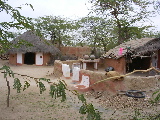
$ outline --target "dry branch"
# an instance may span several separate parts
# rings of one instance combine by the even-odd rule
[[[156,69],[153,67],[150,68],[146,70],[134,70],[134,71],[124,75],[115,76],[113,77],[109,77],[109,78],[98,81],[91,85],[90,87],[99,83],[102,82],[112,79],[116,79],[124,77],[132,74],[138,72],[147,72],[152,70],[156,70],[155,71],[160,73],[160,71]]]

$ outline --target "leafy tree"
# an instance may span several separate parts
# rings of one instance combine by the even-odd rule
[[[98,36],[97,31],[98,33],[98,28],[101,21],[100,18],[96,17],[84,17],[86,18],[82,18],[79,22],[79,23],[81,26],[82,28],[83,26],[82,35],[82,36],[86,38],[86,41],[88,44],[89,45],[92,47],[93,47],[94,51],[95,51],[96,46],[98,42],[97,40]]]
[[[14,28],[19,30],[26,29],[33,29],[33,26],[31,24],[31,18],[26,18],[26,17],[21,15],[20,12],[20,11],[22,8],[23,7],[18,7],[14,8],[8,4],[7,3],[5,0],[0,0],[0,12],[4,12],[12,18],[11,21],[12,22],[0,22],[0,40],[1,48],[0,53],[3,53],[9,48],[10,44],[9,40],[10,38],[14,38],[14,33],[9,31],[12,27],[12,29]],[[28,6],[30,6],[33,10],[33,6],[30,4],[24,4]]]
[[[74,23],[73,25],[72,23],[74,22],[69,21],[66,19],[62,18],[58,16],[59,17],[55,16],[44,16],[46,17],[41,17],[34,19],[34,22],[33,22],[35,26],[35,30],[36,29],[42,33],[45,37],[47,39],[51,40],[53,44],[58,44],[59,48],[62,44],[65,45],[72,44],[71,41],[72,37],[70,33],[71,32],[75,29]]]
[[[160,0],[155,0],[153,1],[154,7],[154,9],[156,9],[159,15],[160,11]]]
[[[13,27],[13,28],[22,29],[33,29],[32,25],[30,23],[30,19],[26,18],[23,16],[21,16],[18,9],[22,9],[20,7],[15,9],[14,9],[9,5],[5,3],[6,2],[0,0],[0,12],[4,11],[3,10],[12,17],[13,17],[13,21],[11,22],[1,22],[0,25],[1,26],[0,31],[0,41],[1,45],[3,48],[8,47],[8,38],[13,37],[13,34],[7,31],[8,30]],[[87,114],[87,119],[90,120],[99,120],[101,119],[99,111],[96,111],[98,110],[94,108],[92,104],[87,104],[86,100],[82,94],[76,93],[75,93],[80,101],[82,102],[82,106],[80,108],[79,112],[82,114]],[[57,97],[61,97],[62,98],[61,102],[62,101],[66,100],[66,98],[65,90],[67,90],[67,88],[64,81],[64,83],[60,81],[58,84],[54,83],[53,84],[50,88],[50,92],[51,96],[57,98]],[[0,70],[4,71],[4,78],[6,78],[6,80],[8,88],[8,96],[7,98],[8,106],[9,108],[9,103],[10,87],[8,79],[7,81],[7,76],[9,77],[13,77],[14,79],[14,74],[21,75],[17,73],[12,72],[8,66],[3,66]],[[50,80],[43,78],[36,78],[26,75],[22,75],[20,76],[25,76],[29,78],[31,78],[35,80],[37,84],[40,89],[40,94],[46,90],[46,89],[42,81],[46,81],[46,82],[50,83]],[[23,91],[29,87],[30,86],[29,82],[25,81],[24,88],[17,77],[14,80],[14,89],[17,89],[18,94],[22,89],[23,87]],[[98,28],[94,27],[91,29],[93,32],[92,34],[96,36],[96,40],[98,37],[96,33]],[[93,41],[93,45],[97,45],[95,43],[96,41]],[[72,91],[70,90],[72,93],[77,91]],[[32,7],[31,4],[30,6]],[[102,34],[97,34],[100,35]],[[99,33],[101,33],[100,31]]]
[[[126,40],[128,40],[132,38],[140,38],[141,36],[142,31],[145,29],[145,26],[143,26],[137,27],[137,22],[143,22],[151,17],[153,17],[154,14],[155,16],[155,12],[154,10],[150,11],[149,7],[153,7],[153,1],[139,0],[100,0],[90,0],[90,1],[93,5],[93,9],[99,16],[100,12],[105,18],[110,19],[115,26],[114,29],[114,33],[118,36],[116,36],[118,40],[118,44],[122,43]]]
[[[13,17],[15,17],[13,21],[14,22],[4,22],[0,23],[1,26],[0,31],[0,42],[2,47],[6,46],[8,47],[7,43],[9,43],[9,41],[7,39],[14,36],[13,33],[6,31],[11,28],[24,29],[33,29],[32,24],[31,26],[30,21],[26,21],[29,20],[23,16],[22,17],[17,9],[14,9],[3,1],[0,1],[0,7],[1,11],[4,10],[9,14]],[[59,82],[58,84],[54,83],[50,86],[50,94],[53,98],[53,95],[55,98],[60,97],[62,97],[62,102],[66,100],[66,94],[65,89],[66,91],[66,85],[64,82],[60,81]],[[85,101],[85,105],[88,107],[85,109],[84,108],[85,113],[81,109],[80,112],[81,114],[88,114],[87,117],[88,120],[97,119],[95,120],[100,120],[100,115],[98,111],[94,108],[92,104],[87,104]],[[14,77],[15,74],[19,75],[21,74],[15,73],[7,66],[4,66],[0,68],[0,70],[4,71],[4,77],[6,80],[8,88],[7,105],[8,108],[9,106],[10,86],[9,82],[7,79],[7,77]],[[49,82],[50,84],[50,80],[45,78],[36,78],[26,75],[22,75],[20,76],[25,76],[31,79],[34,79],[37,85],[40,89],[40,94],[46,90],[46,89],[42,81]],[[15,77],[13,86],[17,91],[17,93],[20,93],[22,89],[23,91],[27,89],[30,85],[28,81],[25,81],[24,86],[23,86],[18,78],[16,78]],[[83,102],[82,97],[80,98],[78,93],[75,93],[82,102]],[[16,13],[12,13],[15,11],[14,10],[16,11]],[[71,91],[72,93],[76,91]],[[12,14],[11,13],[15,14],[12,16]],[[81,96],[83,96],[82,94]],[[8,35],[5,35],[6,34]]]
[[[31,25],[29,23],[28,19],[23,16],[22,17],[17,9],[14,9],[9,5],[4,2],[5,1],[0,1],[0,6],[1,10],[6,10],[7,14],[11,14],[11,13],[15,14],[11,17],[15,17],[13,22],[6,22],[0,23],[0,24],[2,27],[0,29],[0,42],[2,47],[3,47],[7,44],[5,42],[9,43],[8,38],[13,37],[13,34],[7,31],[9,29],[13,27],[17,28],[18,29],[22,28],[23,29],[33,29]],[[50,86],[50,94],[53,98],[53,95],[55,98],[60,97],[62,97],[62,102],[66,100],[66,94],[65,89],[66,91],[66,85],[64,82],[60,81],[59,82],[58,84],[54,83]],[[85,113],[81,109],[80,112],[82,114],[88,114],[87,117],[88,120],[97,119],[95,120],[100,120],[101,118],[99,112],[94,108],[92,104],[87,104],[85,100],[85,105],[88,108],[84,109]],[[9,107],[10,86],[10,81],[8,81],[7,77],[14,77],[15,74],[19,75],[21,74],[14,73],[9,67],[5,65],[6,66],[1,67],[0,70],[4,71],[4,77],[6,80],[8,88],[7,103],[7,107]],[[13,86],[17,91],[17,93],[20,93],[23,88],[23,91],[27,89],[30,85],[28,81],[25,81],[24,86],[23,86],[18,78],[16,78],[15,77]],[[50,80],[45,78],[36,78],[26,75],[20,75],[22,76],[26,76],[26,77],[34,79],[37,85],[40,89],[40,94],[46,90],[46,89],[42,81],[49,82],[50,82]],[[79,95],[77,92],[76,94],[81,101],[83,102],[82,97],[79,97]],[[14,11],[15,10],[16,13],[13,13]],[[18,17],[17,15],[18,12]],[[70,91],[73,92],[75,91]],[[16,24],[15,22],[16,20]],[[83,96],[82,94],[81,96]],[[5,35],[6,34],[8,35]],[[8,45],[7,46],[8,48]]]
[[[87,17],[81,18],[78,22],[78,23],[81,27],[82,31],[81,29],[81,33],[83,37],[84,38],[85,38],[83,42],[86,42],[86,44],[93,48],[93,52],[95,55],[96,51],[96,48],[101,48],[105,51],[106,51],[111,48],[112,45],[112,47],[116,44],[112,41],[111,37],[112,38],[114,37],[113,32],[114,32],[113,29],[114,26],[113,25],[110,21],[105,19],[101,17],[97,17],[91,16],[92,17]]]

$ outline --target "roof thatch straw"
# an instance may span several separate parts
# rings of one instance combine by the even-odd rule
[[[103,55],[103,58],[109,58],[118,59],[122,57],[127,54],[128,50],[131,52],[132,52],[133,56],[142,56],[149,53],[151,54],[153,52],[160,49],[160,38],[140,38],[142,39],[131,40],[127,42],[121,44],[112,49],[111,49]],[[121,48],[123,48],[122,54],[119,54],[120,47]]]
[[[37,53],[35,52],[51,53],[53,55],[59,54],[60,52],[60,50],[52,45],[50,42],[46,41],[41,37],[37,35],[36,34],[36,33],[32,31],[28,31],[24,33],[18,37],[16,39],[12,41],[12,48],[7,52],[10,53],[21,53],[32,52]],[[15,47],[15,46],[20,46],[16,48]]]

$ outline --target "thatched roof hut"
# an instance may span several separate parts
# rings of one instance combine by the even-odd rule
[[[151,53],[155,51],[160,49],[160,38],[140,38],[142,39],[131,40],[127,42],[121,44],[112,49],[111,49],[102,56],[105,58],[111,58],[118,59],[122,57],[127,54],[128,50],[127,52],[128,49],[131,53],[132,51],[133,56],[142,56],[146,54]],[[119,53],[119,49],[122,48],[123,48],[122,54],[120,56]]]
[[[160,68],[160,38],[140,38],[142,39],[131,40],[127,42],[121,44],[112,49],[111,49],[102,56],[104,59],[105,57],[104,62],[106,67],[110,67],[111,66],[117,71],[124,74],[124,73],[139,69],[147,69],[152,66],[156,68]]]
[[[37,35],[36,34],[36,33],[32,31],[28,31],[24,33],[18,37],[14,40],[12,41],[13,45],[13,46],[8,52],[12,54],[22,52],[20,53],[33,52],[37,53],[35,52],[51,53],[53,55],[59,54],[60,52],[60,50],[52,45],[49,41],[46,41],[41,37]],[[16,46],[18,45],[18,46],[16,49],[15,46]],[[25,43],[22,43],[23,42]]]
[[[55,56],[61,54],[60,50],[52,45],[49,41],[47,41],[42,37],[38,36],[35,32],[31,31],[28,31],[24,33],[11,42],[12,43],[12,47],[9,51],[8,49],[9,57],[9,62],[12,64],[20,65],[23,64],[30,64],[43,65],[52,64],[54,62]]]

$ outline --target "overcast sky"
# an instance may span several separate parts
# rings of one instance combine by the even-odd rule
[[[8,0],[7,3],[12,6],[15,7],[23,6],[22,7],[21,14],[27,17],[36,18],[40,16],[50,15],[57,16],[67,17],[71,18],[82,17],[87,16],[89,12],[88,9],[91,5],[88,2],[88,0]],[[32,4],[34,8],[34,12],[29,6],[22,5],[26,3],[31,4]]]
[[[7,3],[12,6],[15,7],[23,6],[22,7],[21,14],[27,17],[36,18],[40,16],[50,15],[54,16],[58,16],[71,18],[76,19],[74,18],[84,17],[88,15],[89,14],[89,10],[87,9],[90,9],[91,5],[92,4],[88,3],[88,0],[8,0]],[[157,27],[156,29],[160,30],[160,22],[159,24],[160,19],[160,15],[156,16],[158,17],[152,18],[152,23]],[[0,22],[5,21],[9,21],[10,17],[6,15],[6,13],[1,12],[0,15]],[[34,12],[29,6],[22,5],[26,3],[31,4],[32,4],[34,8]],[[150,25],[149,22],[148,25]],[[146,23],[141,23],[144,24]],[[1,17],[2,16],[4,17]]]

